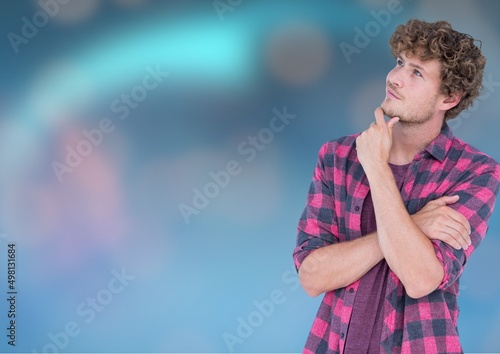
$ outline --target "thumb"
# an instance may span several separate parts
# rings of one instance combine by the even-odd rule
[[[390,119],[387,124],[390,129],[392,130],[392,129],[397,122],[398,122],[400,118],[398,117],[394,117]]]
[[[458,201],[459,197],[458,195],[454,195],[452,196],[444,196],[439,198],[433,201],[438,205],[441,206],[449,205],[447,204],[452,204]]]

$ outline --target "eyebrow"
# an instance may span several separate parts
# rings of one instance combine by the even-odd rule
[[[417,64],[416,64],[409,62],[407,64],[412,67],[419,70],[423,71],[424,73],[428,75],[428,73],[425,68]],[[399,59],[403,61],[404,61],[402,57],[400,56],[398,56],[398,60]]]

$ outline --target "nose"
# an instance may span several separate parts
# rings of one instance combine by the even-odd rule
[[[394,86],[398,87],[399,88],[403,86],[403,81],[400,73],[398,70],[398,68],[394,68],[387,74],[386,81]]]

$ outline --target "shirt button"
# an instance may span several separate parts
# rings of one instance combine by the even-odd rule
[[[353,293],[354,291],[353,287],[352,289],[351,287],[349,290],[350,293]]]
[[[359,206],[355,206],[354,210],[357,211],[361,210],[360,209],[360,207]]]
[[[344,335],[345,337],[344,333],[341,333],[340,336],[341,339],[344,339]]]

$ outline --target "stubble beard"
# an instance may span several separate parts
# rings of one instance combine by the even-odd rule
[[[399,117],[399,124],[406,126],[410,126],[415,127],[424,124],[432,119],[432,114],[433,110],[430,104],[424,107],[420,107],[406,108],[407,109],[401,108],[399,109],[389,106],[390,104],[387,98],[382,102],[381,107],[385,115],[390,118],[395,117]]]

